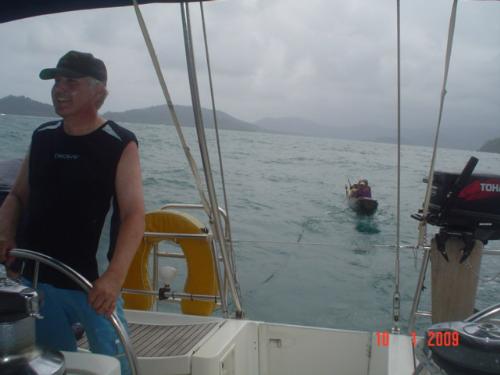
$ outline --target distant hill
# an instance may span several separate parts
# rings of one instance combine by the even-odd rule
[[[340,139],[386,143],[396,143],[396,128],[388,126],[382,128],[369,124],[361,124],[354,126],[342,126],[332,123],[327,126],[310,120],[298,117],[266,117],[254,123],[243,121],[222,111],[217,111],[217,117],[220,128],[247,131],[258,131],[305,136],[322,137],[328,137]],[[481,126],[481,131],[477,131],[477,126],[448,126],[442,130],[439,139],[439,147],[495,152],[499,152],[498,138],[498,126]],[[102,116],[119,122],[146,123],[173,125],[165,104],[151,107],[129,110],[121,112],[106,112]],[[57,117],[51,105],[38,102],[24,96],[15,96],[11,95],[0,99],[0,113],[52,117]],[[407,128],[403,127],[401,133],[402,143],[409,145],[432,146],[434,139],[434,129]],[[194,117],[190,106],[177,105],[176,109],[177,115],[182,125],[189,126],[194,126]],[[212,110],[203,108],[202,113],[205,125],[209,128],[213,126]]]
[[[119,122],[162,124],[173,125],[168,111],[165,105],[161,105],[151,107],[120,112],[107,112],[103,114],[103,117]],[[49,117],[57,117],[53,109],[52,105],[41,103],[24,96],[14,96],[10,95],[0,99],[0,113]],[[217,111],[217,120],[220,128],[245,131],[260,131],[259,127],[255,125],[238,119],[222,111]],[[194,126],[194,115],[190,106],[177,105],[175,109],[181,125],[186,126]],[[209,128],[213,126],[213,118],[212,111],[202,107],[202,114],[205,125]]]
[[[146,108],[129,110],[121,112],[105,112],[102,117],[116,121],[123,121],[135,123],[165,124],[173,125],[168,109],[166,105],[159,105]],[[238,119],[222,111],[217,111],[217,120],[218,124],[221,129],[228,129],[246,131],[256,131],[260,130],[258,126]],[[194,126],[194,116],[191,106],[176,105],[175,109],[181,125],[190,126]],[[213,115],[211,110],[202,108],[202,113],[204,124],[209,128],[213,127]]]
[[[10,95],[0,99],[0,113],[11,114],[34,116],[50,117],[54,117],[58,116],[55,113],[52,105],[47,104],[36,101],[24,96],[16,96]]]
[[[368,125],[347,127],[345,126],[328,126],[322,125],[304,118],[294,117],[284,117],[272,118],[268,117],[255,122],[258,126],[266,131],[274,133],[289,134],[320,137],[327,137],[350,140],[366,141],[382,143],[395,143],[395,130],[375,128]],[[408,140],[405,144],[412,144]]]
[[[500,138],[495,138],[495,139],[488,141],[479,149],[479,151],[496,153],[500,153]]]
[[[267,117],[256,122],[257,125],[266,131],[276,133],[303,135],[321,137],[331,137],[341,139],[376,142],[379,143],[396,143],[397,140],[396,127],[384,127],[370,126],[370,124],[362,124],[355,126],[339,126],[335,124],[331,126],[325,126],[306,119],[295,117],[283,117],[271,118]],[[498,127],[494,126],[482,126],[479,133],[476,126],[449,126],[441,131],[439,142],[439,147],[472,150],[477,150],[485,141],[498,135]],[[416,128],[405,128],[404,123],[401,132],[402,143],[407,145],[424,146],[432,147],[435,135],[435,129],[431,128],[424,129]]]

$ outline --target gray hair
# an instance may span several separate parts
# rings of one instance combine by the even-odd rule
[[[101,88],[102,92],[102,93],[96,101],[96,108],[99,109],[101,108],[105,100],[108,95],[108,91],[105,83],[92,77],[86,77],[88,83],[90,87],[95,88]]]

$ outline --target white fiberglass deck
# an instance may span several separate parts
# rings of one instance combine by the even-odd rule
[[[376,335],[369,332],[340,330],[259,322],[255,321],[200,317],[150,312],[127,311],[132,343],[139,357],[139,369],[141,375],[296,375],[310,374],[319,375],[409,375],[413,373],[413,365],[411,337],[390,335],[390,345],[385,347],[377,345]]]

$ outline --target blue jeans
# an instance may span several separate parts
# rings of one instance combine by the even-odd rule
[[[87,294],[82,291],[56,288],[49,284],[39,283],[37,291],[40,298],[40,313],[44,318],[36,320],[36,341],[39,346],[57,350],[76,351],[78,346],[71,326],[75,323],[79,323],[84,327],[91,352],[113,356],[120,361],[122,375],[127,375],[131,373],[123,347],[111,323],[105,316],[97,314],[89,304]],[[120,297],[116,305],[116,312],[123,326],[128,330],[123,310],[123,301]]]

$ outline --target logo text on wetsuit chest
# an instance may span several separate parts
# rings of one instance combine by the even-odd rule
[[[59,160],[75,160],[79,158],[80,156],[81,155],[75,154],[68,154],[58,153],[54,153],[54,159]]]

